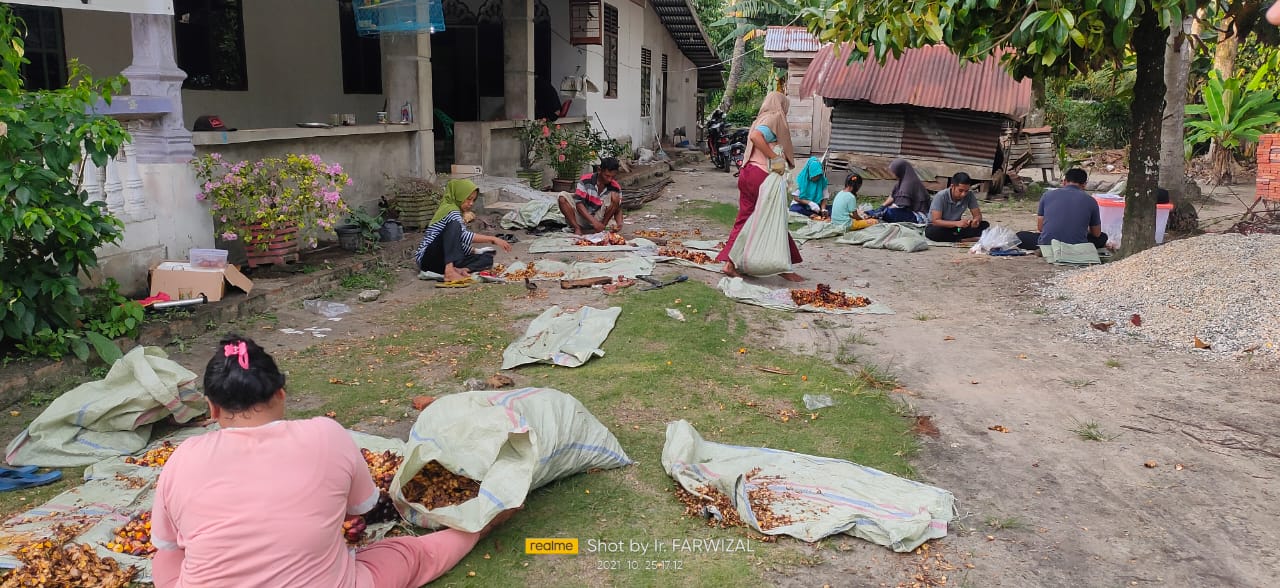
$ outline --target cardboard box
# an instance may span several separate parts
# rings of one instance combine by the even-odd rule
[[[161,292],[168,294],[173,300],[192,299],[204,294],[211,303],[223,299],[226,282],[248,294],[253,286],[253,282],[239,272],[235,265],[228,265],[222,268],[194,268],[190,263],[181,261],[165,261],[151,269],[151,285],[150,294],[154,296]]]
[[[483,175],[483,170],[482,166],[476,165],[465,165],[453,164],[451,167],[451,171],[450,176],[455,179],[469,179]]]

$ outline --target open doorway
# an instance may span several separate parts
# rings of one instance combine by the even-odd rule
[[[435,113],[436,171],[447,171],[455,161],[453,122],[491,120],[502,114],[504,89],[504,47],[501,0],[487,0],[475,13],[460,0],[446,0],[444,4],[445,30],[432,34],[432,91]]]

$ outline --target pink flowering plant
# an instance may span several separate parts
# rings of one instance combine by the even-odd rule
[[[615,154],[601,147],[607,142],[590,128],[589,124],[576,129],[542,119],[528,122],[521,133],[521,138],[527,147],[531,161],[544,163],[555,169],[559,179],[576,180],[586,164],[595,161],[603,152],[606,156]]]
[[[315,235],[331,231],[350,211],[341,197],[342,190],[351,185],[352,181],[339,164],[327,164],[317,155],[290,154],[283,157],[267,158],[252,163],[245,161],[229,162],[216,152],[192,161],[202,189],[195,197],[200,201],[208,201],[218,234],[225,240],[245,239],[246,245],[266,249],[268,236],[256,237],[250,229],[264,229],[268,232],[283,231],[296,227],[300,235],[305,235],[307,246],[314,247],[317,242]]]

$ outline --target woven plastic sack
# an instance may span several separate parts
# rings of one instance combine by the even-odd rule
[[[741,229],[729,253],[729,258],[740,272],[749,275],[764,276],[787,272],[792,269],[789,244],[787,180],[785,176],[771,172],[759,188],[759,196],[754,210]]]
[[[391,496],[402,517],[419,527],[432,528],[448,527],[468,532],[481,531],[499,512],[522,505],[529,492],[555,480],[593,469],[610,469],[632,464],[612,433],[574,397],[554,389],[526,388],[505,392],[485,391],[469,392],[442,397],[423,410],[410,433],[410,449],[391,485]],[[461,504],[432,510],[406,499],[401,490],[428,462],[436,461],[450,471],[481,482],[479,496]]]
[[[947,491],[846,461],[759,447],[743,447],[705,441],[687,421],[669,422],[661,460],[664,470],[686,490],[699,495],[708,487],[730,498],[740,518],[756,530],[769,535],[788,535],[810,543],[840,533],[870,541],[898,552],[910,552],[927,540],[946,536],[948,523],[954,518],[954,497]],[[770,510],[781,524],[762,527],[749,497],[757,491],[771,495]]]
[[[203,414],[208,406],[196,386],[196,374],[167,358],[167,354],[159,347],[135,348],[114,363],[104,379],[83,384],[59,396],[21,433],[7,445],[5,459],[11,465],[35,465],[43,467],[67,467],[86,466],[107,458],[134,454],[146,446],[150,438],[152,424],[172,416],[180,424]]]

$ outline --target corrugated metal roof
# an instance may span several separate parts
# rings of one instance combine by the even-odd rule
[[[698,87],[703,90],[723,87],[722,71],[723,65],[688,0],[648,0],[650,5],[681,50],[698,69]]]
[[[821,48],[818,40],[805,27],[783,26],[769,26],[766,31],[764,52],[817,52]]]
[[[882,66],[873,59],[848,64],[848,49],[837,52],[834,45],[825,45],[819,51],[809,67],[800,89],[801,97],[816,94],[828,99],[867,101],[876,104],[902,104],[931,108],[996,113],[1016,120],[1026,115],[1031,107],[1032,83],[1030,79],[1015,81],[998,63],[1003,52],[998,52],[978,63],[963,62],[945,46],[933,46],[905,51],[901,58],[888,57]]]

